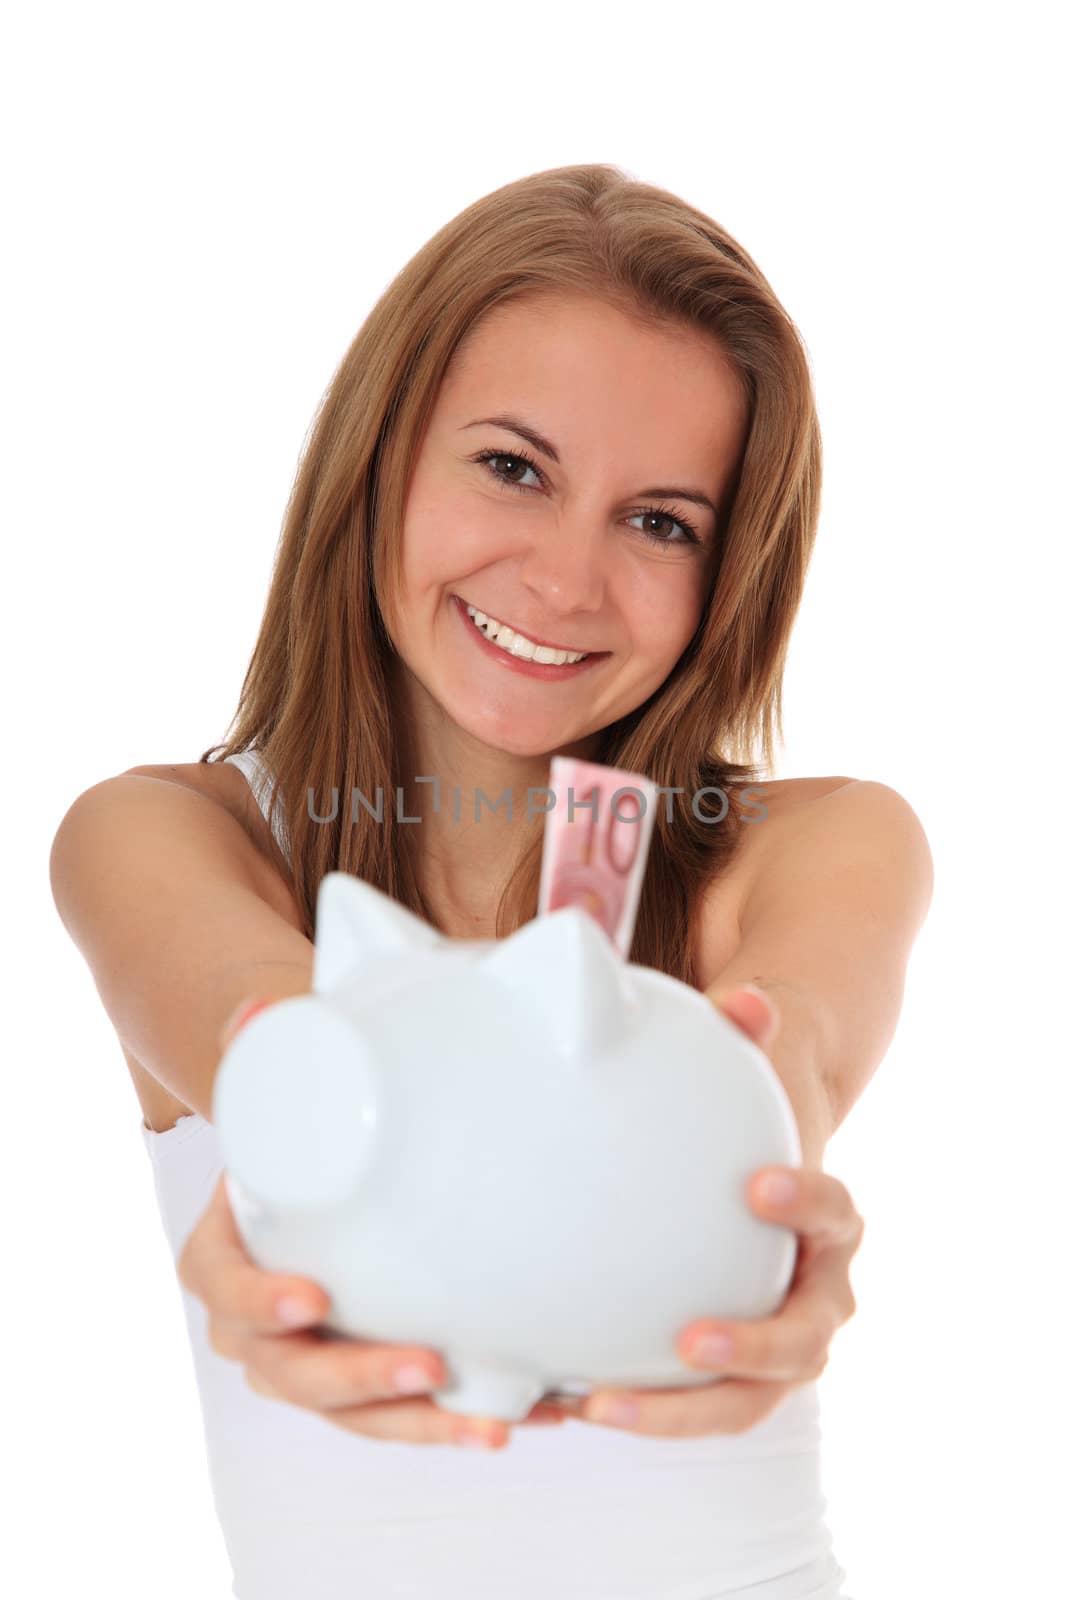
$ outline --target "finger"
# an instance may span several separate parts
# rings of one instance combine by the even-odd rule
[[[442,1388],[447,1381],[447,1368],[441,1356],[424,1354],[417,1348],[352,1340],[325,1340],[314,1331],[305,1334],[295,1333],[280,1338],[269,1336],[234,1338],[235,1353],[276,1395],[309,1409],[332,1411]],[[565,1420],[566,1413],[552,1402],[539,1402],[523,1421]],[[230,1342],[224,1327],[218,1337],[223,1346]]]
[[[409,1400],[397,1400],[332,1408],[319,1413],[325,1421],[348,1432],[373,1438],[390,1439],[419,1444],[449,1444],[459,1446],[479,1444],[484,1448],[499,1449],[507,1445],[510,1436],[509,1425],[495,1418],[456,1417],[427,1401]],[[292,1404],[298,1404],[253,1368],[245,1373],[247,1385],[256,1393],[266,1398]]]
[[[801,1382],[814,1381],[826,1367],[831,1340],[846,1318],[836,1291],[812,1288],[808,1293],[800,1289],[790,1297],[789,1311],[771,1318],[716,1325],[716,1337],[727,1337],[731,1353],[713,1354],[708,1350],[706,1337],[680,1347],[683,1358],[696,1369],[767,1381]]]
[[[236,1035],[254,1015],[275,1002],[262,997],[254,996],[242,999],[224,1023],[219,1036],[220,1051],[225,1052]]]
[[[330,1424],[348,1432],[372,1438],[391,1439],[411,1443],[452,1445],[462,1447],[477,1446],[490,1449],[505,1448],[510,1439],[510,1424],[496,1418],[455,1416],[428,1400],[415,1401],[408,1397],[325,1408],[308,1407]],[[246,1380],[252,1390],[268,1398],[297,1405],[301,1403],[285,1390],[273,1384],[253,1367],[246,1372]],[[536,1422],[543,1422],[551,1419],[537,1417]]]
[[[857,1247],[862,1236],[864,1224],[845,1185],[831,1175],[814,1168],[795,1167],[791,1168],[762,1168],[750,1176],[746,1188],[748,1203],[760,1214],[785,1223],[799,1233],[819,1242],[834,1245],[851,1242]],[[792,1197],[777,1198],[764,1191],[764,1183],[769,1178],[788,1180],[792,1188]]]
[[[466,1446],[473,1445],[494,1450],[505,1448],[510,1441],[510,1425],[496,1418],[460,1416],[445,1411],[428,1401],[397,1401],[330,1410],[323,1415],[328,1422],[347,1431],[372,1438],[401,1440],[409,1443]]]
[[[743,985],[725,989],[711,989],[709,997],[721,1012],[748,1037],[761,1048],[765,1048],[776,1034],[780,1025],[780,1013],[776,1004],[764,990],[755,985]]]
[[[690,1329],[679,1343],[679,1354],[695,1368],[768,1381],[811,1382],[820,1376],[827,1363],[830,1344],[839,1328],[855,1313],[856,1303],[847,1274],[853,1251],[849,1245],[826,1251],[810,1264],[804,1277],[798,1280],[783,1309],[771,1317],[733,1322],[702,1323],[696,1336]],[[709,1341],[709,1334],[713,1340],[727,1339],[729,1348],[715,1348]]]
[[[248,1369],[245,1374],[245,1380],[248,1386],[256,1393],[264,1397],[281,1401],[286,1398],[281,1392],[268,1382],[255,1369]]]
[[[521,1419],[510,1425],[514,1426],[552,1424],[557,1424],[567,1421],[571,1414],[567,1409],[558,1406],[551,1402],[545,1402],[536,1404],[525,1418]]]
[[[497,1418],[452,1416],[431,1402],[408,1403],[393,1401],[333,1411],[325,1414],[327,1420],[350,1431],[363,1433],[373,1437],[397,1437],[399,1427],[415,1429],[428,1434],[424,1441],[465,1445],[476,1443],[489,1448],[502,1448],[508,1444],[512,1427],[558,1425],[568,1420],[568,1415],[554,1411],[550,1403],[536,1404],[527,1417],[509,1423]]]
[[[291,1274],[276,1274],[263,1271],[248,1254],[233,1216],[222,1174],[202,1217],[197,1223],[178,1258],[177,1275],[184,1288],[208,1305],[213,1317],[245,1325],[256,1331],[279,1332],[293,1328],[300,1307],[307,1308],[302,1320],[307,1325],[322,1321],[329,1312],[330,1297],[319,1285]]]
[[[194,1256],[180,1259],[179,1276],[187,1288],[210,1305],[209,1342],[218,1355],[252,1365],[259,1382],[269,1385],[272,1395],[318,1411],[362,1404],[368,1396],[395,1394],[401,1370],[405,1382],[427,1392],[447,1381],[441,1356],[425,1347],[375,1343],[349,1338],[328,1338],[313,1330],[298,1334],[278,1315],[274,1297],[280,1288],[284,1296],[299,1290],[302,1297],[321,1300],[320,1320],[330,1302],[324,1291],[308,1281],[264,1273],[246,1256],[221,1180],[209,1207],[223,1214],[206,1214],[196,1229],[204,1235]]]
[[[334,1410],[415,1393],[427,1394],[447,1383],[447,1372],[442,1357],[410,1347],[350,1339],[326,1339],[314,1331],[291,1333],[282,1338],[270,1335],[246,1337],[240,1358],[264,1380],[292,1403],[315,1410]]]
[[[265,1274],[249,1257],[233,1217],[222,1175],[203,1218],[178,1262],[178,1276],[183,1285],[211,1306],[214,1315],[255,1327],[278,1331],[320,1323],[329,1312],[330,1296],[311,1281],[287,1275]],[[237,1034],[259,1012],[277,1001],[256,996],[243,999],[229,1016],[220,1033],[220,1047],[224,1052]],[[216,1292],[220,1287],[230,1292],[223,1301]]]
[[[324,1419],[349,1431],[367,1433],[377,1437],[397,1436],[399,1429],[410,1426],[414,1422],[427,1437],[425,1442],[465,1442],[462,1437],[472,1424],[478,1435],[494,1447],[510,1427],[558,1425],[568,1420],[567,1414],[548,1401],[535,1405],[526,1417],[507,1425],[493,1418],[465,1419],[447,1424],[437,1420],[449,1415],[432,1403],[391,1400],[367,1404],[331,1408],[321,1413]],[[296,1403],[253,1366],[244,1374],[249,1387],[262,1396],[287,1403]]]
[[[337,1370],[336,1360],[320,1368],[317,1363],[326,1355],[321,1345],[315,1349],[316,1335],[289,1334],[282,1339],[241,1335],[226,1324],[211,1323],[208,1340],[217,1353],[246,1365],[246,1381],[256,1393],[323,1414],[330,1421],[338,1414],[385,1402],[393,1409],[401,1400],[389,1398],[399,1392],[393,1376],[405,1366],[409,1375],[416,1366],[428,1374],[423,1386],[427,1393],[445,1383],[443,1364],[426,1361],[416,1350],[415,1359],[401,1346],[360,1346],[368,1369],[357,1376]],[[539,1402],[512,1426],[560,1424],[570,1414],[552,1402]],[[380,1361],[378,1380],[369,1376],[373,1361]],[[410,1397],[412,1387],[406,1386],[399,1390],[401,1397]],[[336,1342],[329,1347],[336,1357]]]
[[[705,1387],[693,1387],[656,1392],[598,1391],[586,1400],[582,1418],[596,1425],[616,1427],[645,1436],[662,1437],[696,1437],[711,1434],[733,1434],[746,1431],[771,1414],[794,1386],[786,1383],[730,1379]],[[625,1422],[612,1422],[609,1407],[619,1401],[632,1403],[634,1410],[632,1419]]]

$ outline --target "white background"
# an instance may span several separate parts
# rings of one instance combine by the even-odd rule
[[[1051,45],[1051,8],[828,5],[359,9],[35,4],[7,18],[1,90],[6,235],[3,302],[5,833],[12,851],[7,998],[4,1319],[5,1457],[16,1475],[2,1560],[24,1567],[20,1597],[73,1594],[102,1572],[111,1597],[225,1596],[228,1568],[213,1513],[178,1291],[155,1205],[133,1088],[88,970],[54,913],[46,865],[55,826],[80,790],[135,763],[192,761],[227,729],[263,605],[284,503],[313,410],[351,338],[388,281],[441,224],[497,185],[553,165],[602,160],[678,193],[718,220],[750,250],[801,329],[812,360],[825,442],[825,510],[786,681],[787,747],[777,775],[849,774],[897,787],[924,822],[936,860],[935,903],[914,952],[902,1022],[875,1079],[826,1152],[868,1224],[852,1273],[859,1312],[837,1336],[821,1387],[828,1519],[853,1600],[993,1600],[1049,1593],[1061,1579],[1063,1323],[1056,1310],[1062,1235],[1063,1032],[1055,1008],[1062,963],[1062,564],[1063,312],[1061,58]]]

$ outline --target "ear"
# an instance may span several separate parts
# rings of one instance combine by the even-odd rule
[[[320,884],[316,904],[316,932],[311,989],[318,994],[328,991],[352,976],[369,956],[393,950],[425,948],[446,944],[447,940],[424,920],[388,896],[352,874],[336,871],[325,874]]]
[[[561,1056],[583,1061],[621,1041],[624,1034],[625,999],[621,979],[623,965],[608,935],[583,908],[572,906],[533,919],[500,943],[499,947],[479,962],[480,970],[508,988],[536,1034],[547,1036],[551,1048]]]

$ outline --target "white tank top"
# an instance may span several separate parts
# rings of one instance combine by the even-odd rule
[[[256,1394],[246,1383],[243,1366],[215,1353],[208,1342],[204,1304],[180,1287],[197,1383],[214,1504],[233,1569],[233,1595],[248,1600],[567,1600],[847,1600],[824,1516],[817,1389],[813,1383],[792,1391],[773,1414],[743,1434],[670,1439],[646,1438],[573,1420],[554,1427],[514,1427],[507,1447],[493,1452],[367,1438],[341,1430],[310,1411]],[[192,1113],[161,1134],[141,1125],[166,1238],[175,1261],[209,1200],[224,1165],[213,1124]],[[265,815],[271,781],[254,752],[226,758],[242,768]],[[284,823],[276,818],[275,834],[284,851]]]

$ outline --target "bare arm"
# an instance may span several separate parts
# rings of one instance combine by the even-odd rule
[[[310,991],[314,944],[279,910],[268,867],[239,823],[222,805],[180,784],[127,772],[95,785],[77,797],[58,826],[50,856],[51,891],[64,926],[88,963],[102,1003],[123,1044],[161,1084],[209,1120],[221,1029],[238,1003],[252,993],[277,999]]]
[[[768,853],[740,912],[741,941],[737,952],[706,992],[714,1000],[745,981],[763,986],[778,1008],[782,1023],[766,1051],[791,1099],[800,1129],[806,1164],[821,1166],[824,1146],[868,1084],[892,1039],[902,1006],[908,957],[932,899],[933,873],[929,844],[914,811],[903,797],[885,784],[857,779],[808,806]]]

